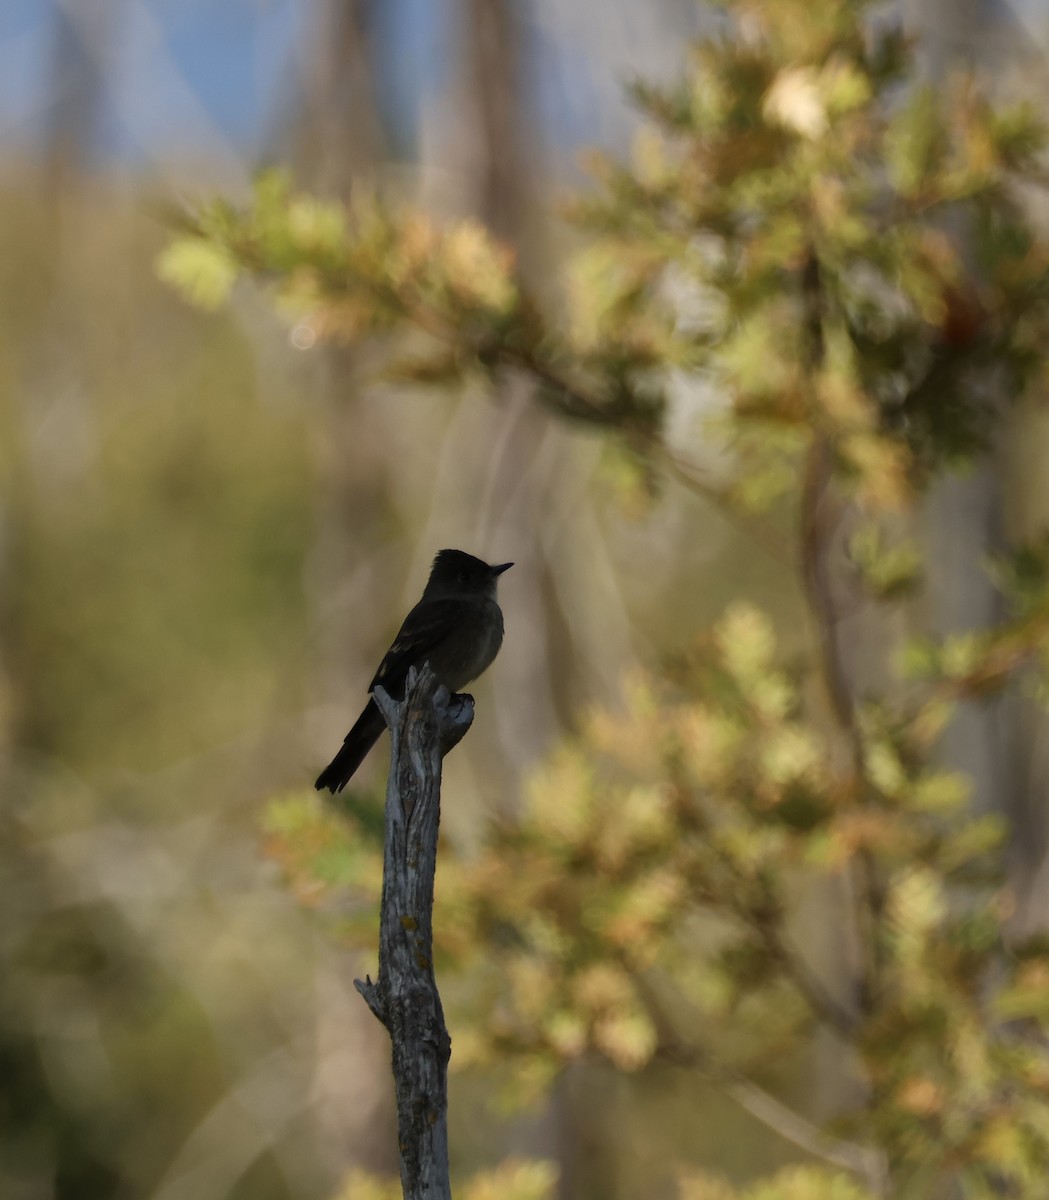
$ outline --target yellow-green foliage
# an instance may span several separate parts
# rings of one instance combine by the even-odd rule
[[[552,411],[608,430],[632,463],[697,482],[679,446],[665,445],[663,422],[673,381],[713,392],[735,475],[708,493],[747,523],[770,513],[765,540],[795,562],[815,637],[788,656],[772,615],[740,602],[674,661],[627,679],[618,704],[590,714],[536,772],[515,818],[495,822],[481,854],[455,867],[444,853],[437,928],[444,972],[455,974],[455,1065],[514,1062],[523,1089],[541,1087],[561,1066],[593,1053],[632,1073],[662,1059],[695,1065],[724,1081],[812,1045],[815,1031],[830,1027],[853,1051],[857,1101],[836,1128],[918,1197],[956,1181],[969,1194],[1040,1195],[1049,1161],[1049,1056],[1045,1048],[1047,947],[1005,945],[1010,893],[1002,884],[1004,820],[970,811],[967,780],[936,764],[937,741],[960,703],[996,692],[1049,659],[1049,554],[1043,539],[994,565],[1010,613],[997,628],[915,640],[887,633],[884,653],[910,676],[855,696],[842,668],[840,616],[847,605],[891,606],[921,587],[920,556],[908,539],[919,496],[938,472],[983,453],[998,432],[992,397],[1018,395],[1044,371],[1049,335],[1049,249],[1026,222],[1016,187],[1043,181],[1044,131],[1029,110],[994,106],[969,77],[916,85],[907,40],[855,0],[740,0],[719,35],[698,46],[678,86],[633,88],[648,123],[626,164],[594,160],[595,189],[571,207],[581,238],[546,308],[526,292],[511,254],[472,221],[441,228],[381,197],[358,195],[344,211],[303,198],[269,175],[246,210],[214,203],[193,216],[161,267],[189,296],[211,304],[231,285],[230,263],[273,290],[278,303],[327,338],[388,334],[394,369],[438,382],[523,372]],[[331,886],[333,863],[374,891],[376,871],[342,849],[328,818],[293,807],[275,815],[276,846],[295,878]],[[814,896],[834,906],[854,960],[846,987],[833,992],[818,976],[799,913]],[[740,1194],[754,1200],[861,1196],[856,1182],[805,1168],[775,1176]],[[719,1184],[692,1180],[682,1193],[692,1198],[736,1195]]]
[[[554,1200],[558,1174],[556,1165],[546,1161],[511,1158],[504,1161],[495,1168],[477,1173],[455,1187],[455,1195],[463,1200]],[[348,1176],[344,1186],[332,1200],[401,1200],[402,1191],[399,1179],[380,1178],[357,1169]]]
[[[721,1179],[705,1174],[691,1174],[682,1180],[678,1200],[870,1200],[871,1193],[840,1172],[832,1172],[810,1167],[787,1168],[754,1186],[737,1190]]]

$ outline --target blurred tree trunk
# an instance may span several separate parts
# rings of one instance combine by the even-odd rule
[[[54,9],[50,46],[47,89],[49,100],[42,155],[41,190],[46,203],[58,201],[78,187],[82,173],[91,165],[93,154],[97,152],[106,98],[104,71],[98,57],[98,46],[117,47],[120,28],[125,17],[125,0],[97,0],[87,8],[73,6],[73,0],[63,0]]]
[[[361,389],[362,364],[359,351],[329,343],[313,354],[309,402],[318,406],[318,419],[311,423],[317,490],[315,531],[307,584],[318,655],[316,673],[326,703],[322,720],[308,730],[303,759],[322,765],[343,735],[374,665],[370,660],[372,647],[384,634],[382,538],[389,485],[385,456],[377,452],[372,412]],[[296,184],[316,193],[346,199],[355,183],[369,180],[380,168],[386,142],[375,90],[378,54],[376,28],[377,0],[322,0],[311,6],[293,83],[298,102],[289,107],[286,124],[274,131],[277,159],[291,164]],[[329,1099],[351,1162],[386,1175],[397,1171],[394,1106],[388,1071],[388,1048],[364,1008],[352,1007],[349,1028],[338,996],[336,1011],[342,1052],[332,1065],[317,1056],[318,1091]],[[338,1078],[349,1053],[356,1067],[355,1079]],[[328,1014],[320,1014],[321,1027],[332,1024]]]
[[[1035,415],[1015,408],[1018,397],[1003,392],[993,398],[998,445],[994,456],[965,477],[944,478],[930,497],[927,512],[932,617],[938,633],[989,627],[1003,618],[1003,605],[984,567],[988,559],[1005,551],[1013,540],[1036,535],[1037,529],[1024,527],[1022,513],[1029,508],[1042,479],[1003,469],[1011,443],[1039,437]],[[1012,827],[1012,880],[1020,905],[1016,923],[1018,932],[1029,932],[1045,924],[1044,905],[1037,905],[1036,883],[1046,860],[1049,824],[1045,795],[1031,794],[1038,780],[1031,764],[1046,757],[1045,720],[1020,698],[1007,693],[992,700],[965,704],[943,739],[944,762],[972,777],[976,806],[1007,815]],[[909,0],[910,23],[920,34],[929,73],[938,78],[959,62],[1000,74],[1003,67],[1016,73],[1025,50],[1021,26],[999,7],[993,9],[985,0]],[[1022,76],[1023,89],[1030,91],[1027,75]],[[1003,78],[1006,87],[1017,79]]]
[[[359,364],[357,352],[331,344],[316,352],[315,398],[323,406],[324,418],[315,424],[319,503],[312,583],[321,648],[321,674],[333,695],[353,695],[354,676],[369,675],[366,648],[358,645],[368,635],[367,614],[359,612],[376,586],[366,550],[375,546],[376,511],[385,484],[381,457],[375,454],[369,435],[368,416],[358,389]],[[286,127],[277,134],[278,143],[286,142],[297,182],[310,191],[346,198],[354,182],[374,176],[380,165],[385,143],[375,90],[377,50],[374,0],[324,0],[311,8],[311,27],[304,37],[296,88],[298,96]],[[364,573],[345,586],[351,567]]]
[[[526,97],[529,47],[519,5],[509,0],[457,0],[462,43],[459,51],[464,85],[457,99],[461,114],[454,127],[466,130],[468,146],[461,148],[472,209],[501,239],[515,247],[521,276],[527,281],[544,249],[538,242],[536,175],[542,177],[542,166]],[[558,597],[549,577],[557,568],[544,549],[542,534],[543,497],[533,484],[549,430],[549,419],[529,401],[530,384],[509,380],[499,400],[505,452],[493,461],[492,484],[476,536],[499,558],[498,546],[514,543],[513,555],[526,566],[516,584],[519,604],[531,615],[528,636],[509,648],[511,660],[527,653],[532,680],[517,682],[531,693],[522,708],[533,715],[518,741],[519,768],[543,751],[561,727],[557,704],[565,699],[553,684],[555,663],[564,682],[573,675],[574,648],[556,609]],[[542,671],[534,670],[537,660],[545,664]]]
[[[290,144],[288,157],[299,181],[311,191],[345,197],[357,175],[373,169],[385,153],[385,139],[376,101],[375,77],[377,0],[324,0],[312,7],[312,30],[304,40],[303,59],[296,83],[298,102],[292,109],[290,127],[282,136]]]
[[[74,0],[60,0],[53,9],[46,82],[48,114],[40,151],[38,180],[42,218],[48,225],[49,252],[40,264],[37,303],[46,316],[35,325],[32,349],[33,378],[22,394],[34,475],[43,490],[57,490],[63,482],[77,484],[85,471],[85,448],[94,442],[96,422],[88,380],[85,322],[66,286],[85,251],[84,224],[90,219],[85,183],[99,153],[107,100],[106,67],[120,45],[119,35],[126,16],[126,0],[101,0],[89,6],[77,5]]]
[[[522,238],[528,213],[531,182],[530,128],[524,102],[523,70],[526,56],[519,8],[506,0],[462,0],[468,71],[475,114],[477,207],[485,222],[497,235],[515,244]]]
[[[570,721],[571,680],[578,670],[577,653],[557,585],[557,575],[567,573],[575,547],[544,537],[549,512],[542,491],[533,486],[550,432],[548,416],[526,395],[532,385],[513,383],[500,399],[508,434],[504,442],[513,451],[500,456],[489,500],[493,513],[479,514],[487,526],[485,539],[500,545],[513,541],[513,556],[525,567],[515,585],[518,606],[529,614],[530,630],[516,642],[510,637],[507,649],[516,684],[512,690],[518,710],[533,714],[518,768],[526,769]],[[544,248],[536,242],[534,217],[540,195],[534,177],[541,172],[525,100],[528,47],[520,7],[511,0],[458,0],[465,86],[458,100],[464,114],[457,127],[469,130],[469,144],[461,150],[471,176],[467,186],[474,210],[497,235],[517,249],[519,270],[525,282],[533,279]],[[550,1148],[560,1167],[559,1191],[564,1200],[611,1195],[609,1184],[616,1170],[614,1115],[593,1107],[592,1066],[579,1063],[560,1083],[551,1097]],[[514,496],[525,503],[507,503]]]

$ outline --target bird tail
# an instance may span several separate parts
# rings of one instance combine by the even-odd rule
[[[314,784],[317,790],[327,789],[333,794],[342,790],[361,764],[386,728],[384,719],[374,700],[371,699],[346,737],[342,746],[330,764],[321,773]]]

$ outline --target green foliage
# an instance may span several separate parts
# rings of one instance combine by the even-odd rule
[[[510,1158],[491,1169],[477,1173],[455,1187],[455,1194],[465,1200],[554,1200],[558,1173],[555,1165],[547,1161]],[[401,1200],[402,1190],[399,1180],[378,1177],[358,1170],[351,1173],[344,1186],[332,1200]]]
[[[792,4],[789,32],[765,5],[750,5],[745,39],[712,41],[697,48],[689,82],[667,92],[639,85],[634,93],[654,123],[640,136],[630,166],[594,160],[600,190],[573,206],[575,221],[593,236],[566,265],[559,310],[547,316],[523,290],[511,254],[469,219],[440,231],[425,217],[364,192],[345,209],[294,194],[284,176],[272,173],[259,180],[254,205],[242,212],[221,201],[202,208],[161,258],[161,273],[194,300],[210,306],[230,291],[233,267],[267,282],[280,305],[322,337],[355,339],[412,326],[419,333],[390,364],[396,376],[440,383],[520,369],[535,377],[541,399],[563,415],[604,426],[658,458],[667,369],[707,372],[733,406],[736,436],[747,453],[740,489],[749,505],[767,505],[790,491],[811,428],[821,426],[833,446],[837,471],[867,508],[898,510],[937,462],[973,455],[987,441],[987,381],[1004,373],[1013,392],[1037,368],[1049,297],[1046,248],[1031,237],[1010,190],[1016,181],[1039,176],[1040,127],[1026,109],[996,110],[963,78],[941,91],[917,86],[899,100],[902,46],[894,30],[862,31],[858,9],[848,4],[817,31]],[[962,224],[971,230],[967,254],[947,231]]]
[[[1017,200],[1018,186],[1043,182],[1044,134],[1029,110],[995,107],[969,77],[917,86],[906,41],[854,0],[755,0],[731,4],[723,34],[696,47],[686,79],[674,87],[634,86],[648,123],[626,164],[594,159],[595,189],[570,209],[582,239],[547,310],[526,292],[511,254],[471,220],[442,228],[375,195],[358,195],[344,211],[297,195],[279,177],[266,176],[246,211],[214,203],[193,216],[161,267],[190,297],[209,304],[230,288],[229,263],[273,289],[277,303],[324,338],[383,336],[397,374],[440,384],[523,371],[553,412],[603,428],[619,442],[615,463],[698,478],[662,441],[671,378],[712,389],[722,402],[718,428],[736,462],[728,489],[700,489],[749,522],[775,509],[797,521],[794,561],[816,636],[791,658],[780,647],[800,639],[753,605],[736,604],[670,668],[627,680],[618,708],[593,712],[536,773],[516,817],[495,823],[482,853],[450,870],[446,854],[437,932],[445,970],[456,969],[456,1065],[517,1063],[520,1098],[588,1054],[635,1073],[661,1060],[691,1065],[723,1084],[753,1079],[773,1057],[804,1052],[827,1027],[851,1048],[857,1102],[837,1123],[855,1179],[802,1166],[738,1191],[698,1177],[684,1184],[685,1197],[856,1198],[867,1193],[924,1196],[954,1185],[971,1194],[1040,1195],[1049,1161],[1049,1054],[1044,1047],[1046,948],[1008,946],[1009,890],[1003,880],[1004,819],[970,810],[968,781],[937,764],[937,740],[960,703],[1005,689],[1023,669],[1049,658],[1049,557],[1044,540],[992,568],[1013,613],[997,628],[885,641],[908,675],[863,698],[853,694],[840,647],[842,594],[868,609],[897,604],[921,588],[921,555],[911,542],[917,498],[937,473],[982,455],[997,435],[997,404],[1044,371],[1049,331],[1049,247],[1034,234]],[[377,890],[377,875],[319,808],[277,807],[270,832],[294,879]],[[830,988],[807,952],[803,901],[832,898],[853,954],[845,987]],[[769,1125],[839,1168],[843,1152],[816,1125],[778,1124],[765,1105]]]
[[[736,1190],[724,1180],[704,1174],[693,1174],[683,1179],[679,1195],[680,1200],[868,1200],[871,1193],[859,1187],[844,1174],[809,1167],[784,1169],[772,1177],[752,1187]]]
[[[882,602],[901,599],[914,593],[921,585],[921,552],[914,543],[907,541],[889,542],[884,527],[874,522],[858,527],[850,542],[849,552],[865,590]]]
[[[205,309],[216,309],[227,300],[238,275],[237,263],[224,247],[213,242],[198,238],[170,245],[157,260],[157,271],[161,279],[177,287],[196,304]]]
[[[325,806],[312,791],[293,793],[270,802],[264,824],[269,853],[281,860],[292,886],[304,902],[320,903],[332,889],[348,879],[356,880],[368,895],[381,885],[381,859],[376,861],[375,838],[366,836],[367,829],[360,821],[341,817],[329,806]]]
[[[1034,617],[1045,606],[1046,596],[1049,592],[1049,531],[1033,542],[1019,546],[1006,556],[1000,556],[991,563],[989,567],[992,578],[1013,611],[1022,617]]]

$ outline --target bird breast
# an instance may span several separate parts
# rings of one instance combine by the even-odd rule
[[[464,648],[462,663],[462,678],[452,685],[452,690],[457,690],[478,677],[491,665],[500,648],[504,630],[501,610],[495,600],[485,600],[479,609],[473,631]]]

